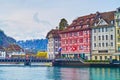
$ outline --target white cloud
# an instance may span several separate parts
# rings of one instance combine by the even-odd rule
[[[13,37],[18,40],[22,39],[24,40],[28,39],[41,38],[45,38],[46,34],[51,28],[51,26],[49,22],[48,21],[40,20],[39,20],[39,16],[36,16],[35,18],[36,13],[34,14],[33,12],[35,11],[26,11],[28,12],[24,11],[20,11],[18,12],[13,13],[15,14],[10,15],[6,18],[3,18],[6,20],[2,20],[0,26],[4,31],[5,29],[5,33],[8,35]],[[39,21],[39,24],[37,21],[37,24],[35,19],[38,19]]]
[[[48,31],[57,26],[58,26],[59,22],[61,18],[65,18],[67,19],[69,23],[71,23],[73,19],[80,16],[81,15],[89,14],[94,11],[99,10],[103,11],[112,10],[116,8],[120,5],[120,1],[118,0],[114,1],[114,3],[108,0],[104,1],[103,5],[101,8],[99,3],[102,1],[89,1],[75,0],[77,1],[71,0],[34,0],[0,0],[0,11],[1,9],[0,16],[0,29],[1,29],[8,35],[18,40],[24,39],[24,40],[28,39],[41,38],[45,38],[46,35]],[[106,3],[110,3],[107,6],[106,8]],[[112,5],[114,6],[111,6]]]

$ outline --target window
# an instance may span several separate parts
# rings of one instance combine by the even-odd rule
[[[86,38],[86,42],[88,42],[88,38]]]
[[[120,42],[120,38],[118,38],[118,42]]]
[[[94,43],[94,47],[96,47],[96,43]]]
[[[119,34],[119,30],[117,30],[117,34]]]
[[[77,36],[77,32],[74,32],[74,36]]]
[[[58,46],[57,42],[56,44],[55,42],[55,46]]]
[[[94,36],[94,41],[96,41],[96,36]]]
[[[66,44],[68,44],[68,40],[66,40]]]
[[[68,33],[66,33],[66,37],[68,37]]]
[[[100,56],[100,60],[102,60],[102,56]]]
[[[81,31],[80,33],[79,31],[79,36],[83,36],[83,31]]]
[[[113,35],[111,35],[111,40],[113,40]]]
[[[118,46],[118,52],[120,52],[120,46]]]
[[[70,44],[72,44],[72,40],[70,40]]]
[[[99,43],[99,47],[101,47],[101,43]]]
[[[118,22],[118,26],[120,27],[120,22]]]
[[[96,33],[96,29],[94,29],[94,33]]]
[[[83,47],[82,44],[79,48],[79,50],[83,50]]]
[[[108,35],[106,35],[106,40],[108,40]]]
[[[104,43],[102,43],[102,47],[104,47]]]
[[[100,29],[99,27],[99,31],[100,33]]]
[[[102,40],[104,40],[104,35],[102,35]]]
[[[65,34],[62,34],[63,39],[65,36]]]
[[[99,36],[99,40],[101,40],[101,36]]]
[[[95,60],[97,60],[97,56],[95,56]]]
[[[108,32],[108,28],[106,26],[105,31]]]
[[[113,42],[111,42],[111,46],[113,46]]]
[[[111,24],[114,24],[114,21],[112,19]]]
[[[108,47],[108,43],[106,43],[106,47]]]
[[[75,38],[74,43],[77,43],[77,39],[76,40]]]
[[[69,36],[72,37],[72,33],[70,33]]]
[[[55,48],[55,52],[59,51],[57,50],[59,49]]]
[[[107,60],[107,56],[105,56],[105,60]]]
[[[104,32],[104,28],[102,28],[102,32]]]
[[[83,43],[83,38],[82,38],[78,41],[81,43]]]

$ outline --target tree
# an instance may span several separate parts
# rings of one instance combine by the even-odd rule
[[[66,19],[64,18],[62,19],[61,20],[59,24],[59,30],[61,30],[65,29],[66,26],[67,28],[68,24],[68,23]]]

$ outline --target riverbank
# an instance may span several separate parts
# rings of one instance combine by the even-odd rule
[[[78,61],[74,61],[68,60],[70,61],[66,60],[56,60],[53,62],[53,66],[57,66],[68,67],[120,67],[120,63],[117,63],[113,64],[115,63],[103,62],[84,62]]]

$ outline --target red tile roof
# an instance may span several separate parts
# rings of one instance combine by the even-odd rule
[[[52,34],[52,37],[60,37],[59,34],[60,30],[54,29],[52,29],[52,30],[48,32],[46,38],[49,38],[49,35]]]
[[[77,19],[73,20],[72,24],[71,24],[67,27],[68,28],[60,32],[62,33],[72,31],[81,30],[93,28],[91,27],[94,26],[94,23],[98,23],[99,22],[99,18],[105,19],[104,20],[110,25],[112,20],[114,20],[114,12],[116,11],[109,11],[111,12],[107,12],[101,13],[97,12],[94,14],[92,14],[84,16],[78,17]],[[85,24],[87,27],[84,27]],[[78,27],[79,27],[79,28],[78,29]]]
[[[9,45],[6,49],[8,51],[23,51],[23,50],[20,46],[15,44],[13,44]]]

